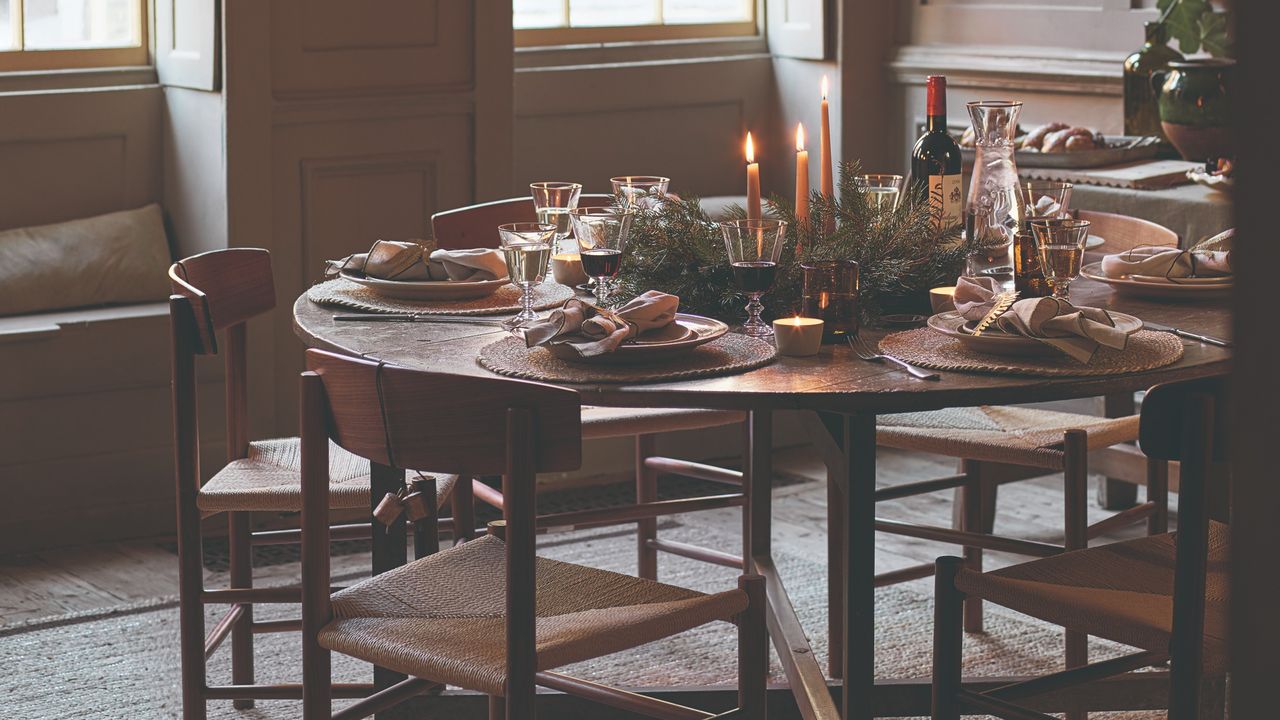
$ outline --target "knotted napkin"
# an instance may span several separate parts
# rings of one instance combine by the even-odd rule
[[[562,307],[554,311],[545,319],[532,324],[523,331],[527,347],[543,345],[567,345],[581,357],[593,357],[613,352],[626,341],[648,331],[662,328],[673,322],[679,305],[679,297],[651,290],[635,298],[614,311],[603,310],[576,298],[567,300]]]
[[[500,252],[492,249],[438,250],[429,253],[421,244],[410,241],[390,241],[380,240],[375,242],[367,253],[356,253],[339,260],[328,261],[327,277],[337,276],[342,270],[355,270],[373,278],[404,281],[437,281],[474,282],[504,278],[507,274],[505,262]]]
[[[1113,278],[1138,275],[1160,277],[1175,280],[1180,278],[1225,276],[1232,274],[1229,250],[1217,250],[1197,249],[1185,250],[1163,246],[1139,246],[1125,252],[1104,256],[1101,266],[1104,275]]]
[[[953,297],[953,303],[960,314],[967,320],[975,322],[981,321],[994,306],[996,296],[1001,290],[1001,286],[994,278],[982,276],[962,276],[958,278]]]

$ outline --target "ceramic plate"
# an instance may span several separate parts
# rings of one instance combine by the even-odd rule
[[[1081,273],[1083,277],[1110,285],[1116,292],[1137,297],[1157,299],[1185,299],[1218,297],[1230,294],[1233,285],[1232,278],[1219,279],[1215,278],[1190,279],[1194,282],[1173,283],[1159,278],[1137,279],[1131,277],[1113,278],[1103,275],[1100,263],[1090,263],[1081,268]]]
[[[1087,250],[1093,250],[1105,244],[1105,239],[1097,235],[1090,234],[1087,238],[1085,248]]]
[[[368,288],[380,295],[391,298],[410,300],[459,300],[483,298],[491,295],[510,281],[506,278],[488,281],[468,282],[436,281],[393,281],[367,277],[363,274],[344,269],[340,274],[344,278]]]
[[[615,352],[591,358],[582,358],[571,348],[553,345],[547,346],[554,356],[563,360],[582,363],[624,364],[665,360],[685,354],[699,346],[720,338],[729,331],[729,326],[717,320],[689,314],[677,313],[675,321],[665,328],[647,333],[621,346]]]
[[[933,315],[927,323],[931,329],[958,340],[968,349],[985,354],[1015,356],[1052,356],[1061,352],[1051,346],[1034,339],[990,328],[977,336],[973,335],[972,330],[975,322],[967,321],[955,311],[951,311]],[[1143,322],[1134,316],[1113,311],[1109,311],[1118,328],[1128,334],[1132,334],[1143,328]]]

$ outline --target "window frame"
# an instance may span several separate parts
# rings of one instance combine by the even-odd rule
[[[144,66],[150,64],[149,16],[147,0],[133,0],[135,10],[135,28],[138,45],[122,47],[57,49],[18,49],[0,50],[0,72],[28,72],[32,71]],[[24,0],[14,0],[11,6],[12,31],[17,44],[21,45],[25,29],[24,16]]]
[[[749,18],[739,21],[707,23],[666,23],[662,21],[661,0],[653,0],[658,10],[659,22],[647,24],[608,26],[563,26],[535,28],[519,28],[514,30],[514,43],[516,48],[583,45],[588,44],[622,43],[755,36],[760,33],[758,22],[759,9],[756,0],[740,0],[749,10]],[[564,0],[564,21],[568,22],[570,0]]]

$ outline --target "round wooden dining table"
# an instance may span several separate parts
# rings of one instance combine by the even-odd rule
[[[928,715],[928,680],[875,682],[874,579],[876,460],[876,416],[882,414],[960,407],[1038,402],[1101,396],[1120,399],[1110,406],[1131,413],[1133,393],[1161,383],[1228,373],[1231,350],[1184,339],[1184,356],[1172,365],[1144,372],[1078,377],[1039,377],[942,371],[940,381],[917,380],[891,365],[859,360],[846,345],[828,345],[814,357],[780,357],[770,365],[739,374],[711,378],[639,384],[574,384],[584,404],[619,407],[735,409],[747,412],[748,449],[744,470],[744,488],[751,509],[744,561],[766,578],[770,633],[803,718],[868,718],[885,715]],[[811,440],[833,476],[831,528],[843,527],[845,538],[831,571],[843,596],[843,618],[832,617],[832,653],[843,653],[843,662],[832,662],[832,677],[843,677],[836,700],[806,638],[774,564],[770,548],[772,411],[803,410]],[[334,322],[333,315],[349,313],[311,303],[304,294],[294,305],[295,330],[306,345],[435,372],[492,377],[476,360],[481,347],[500,339],[502,331],[488,326],[448,323]],[[1073,303],[1125,312],[1150,322],[1226,339],[1231,325],[1227,299],[1164,302],[1125,297],[1096,282],[1081,278],[1071,286]],[[883,332],[867,331],[876,340]]]

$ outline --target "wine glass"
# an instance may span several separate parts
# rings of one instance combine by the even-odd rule
[[[518,314],[503,322],[503,327],[509,330],[521,327],[539,318],[533,309],[532,289],[542,282],[546,274],[557,228],[554,224],[534,222],[519,222],[499,225],[498,229],[510,280],[522,290],[521,303],[523,309]]]
[[[874,209],[886,208],[890,210],[896,209],[899,203],[904,185],[904,177],[900,175],[888,174],[864,174],[855,176],[854,181],[855,187],[867,197],[868,205]]]
[[[670,178],[658,176],[644,176],[638,175],[614,177],[610,179],[614,195],[622,195],[627,208],[656,209],[661,206],[669,189]]]
[[[760,319],[760,314],[763,308],[760,299],[772,286],[775,280],[786,227],[786,221],[767,219],[746,219],[720,222],[720,226],[737,289],[750,300],[747,306],[748,320],[742,325],[742,333],[754,337],[767,337],[773,334],[771,327]]]
[[[631,210],[622,210],[612,207],[588,207],[570,210],[570,215],[574,235],[578,244],[583,271],[596,280],[595,289],[596,302],[599,307],[605,307],[611,290],[610,281],[620,272],[622,255],[629,235],[634,215]]]
[[[1069,286],[1073,279],[1079,275],[1090,226],[1090,222],[1066,218],[1044,218],[1032,220],[1030,224],[1037,242],[1043,272],[1053,292],[1053,297],[1063,300],[1069,300]]]
[[[530,187],[538,222],[556,225],[556,246],[553,250],[556,254],[562,251],[560,246],[570,233],[569,211],[577,207],[583,186],[578,183],[554,181],[531,182]]]

